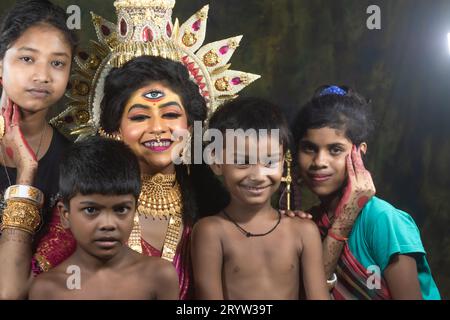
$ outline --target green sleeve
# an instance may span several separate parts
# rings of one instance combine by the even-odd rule
[[[425,251],[421,241],[419,229],[410,215],[392,207],[387,207],[379,211],[374,218],[374,223],[372,227],[371,237],[369,237],[369,245],[371,249],[371,255],[376,263],[383,272],[388,265],[392,256],[398,254],[417,254],[424,255]]]

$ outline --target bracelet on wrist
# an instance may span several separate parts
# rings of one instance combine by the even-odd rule
[[[11,199],[6,201],[6,207],[3,211],[1,230],[2,231],[6,229],[15,229],[24,231],[32,235],[34,235],[39,226],[41,222],[41,217],[39,208],[33,203],[27,200],[17,199]]]
[[[337,282],[337,277],[335,273],[333,273],[331,279],[328,279],[327,282],[328,289],[331,290],[334,288]]]
[[[7,188],[5,192],[4,197],[5,201],[16,199],[21,199],[28,200],[35,204],[40,208],[44,205],[44,193],[37,188],[27,185],[23,185],[17,184],[19,185],[13,185]]]

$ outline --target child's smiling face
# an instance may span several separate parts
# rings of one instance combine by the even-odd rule
[[[213,171],[218,175],[222,175],[224,183],[233,200],[242,205],[251,206],[256,205],[258,206],[270,203],[271,197],[278,189],[280,184],[283,172],[283,147],[279,144],[279,140],[269,137],[264,138],[260,137],[258,139],[250,137],[245,138],[245,151],[236,149],[237,143],[235,143],[235,150],[231,153],[234,163],[216,164],[212,165]],[[258,153],[254,159],[251,155],[251,148]],[[225,154],[230,150],[224,149]]]
[[[57,102],[63,95],[66,89],[70,73],[72,54],[71,47],[60,30],[47,24],[37,24],[25,30],[23,34],[8,48],[1,63],[1,74],[3,85],[3,90],[12,101],[21,107],[22,110],[33,113],[46,109]]]
[[[346,136],[344,131],[328,127],[316,129],[308,129],[303,137],[300,141],[298,153],[298,161],[303,179],[311,190],[319,197],[326,197],[336,192],[344,185],[347,176],[346,169],[346,156],[350,154],[353,144]]]

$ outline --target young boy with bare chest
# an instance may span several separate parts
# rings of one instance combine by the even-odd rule
[[[60,177],[60,190],[62,201],[58,204],[63,226],[71,230],[77,242],[77,249],[68,259],[48,272],[41,274],[34,280],[29,293],[30,299],[148,299],[178,299],[178,277],[172,264],[159,258],[144,256],[130,249],[126,244],[132,230],[137,201],[141,187],[138,161],[132,151],[121,142],[98,138],[91,138],[83,142],[75,144],[66,155],[61,164]]]
[[[192,256],[196,297],[200,299],[298,299],[302,286],[308,299],[329,299],[322,259],[322,252],[320,236],[317,228],[312,221],[287,218],[271,206],[271,197],[278,189],[282,178],[284,158],[289,142],[289,133],[287,125],[280,112],[275,106],[261,99],[249,98],[235,100],[224,105],[211,117],[209,124],[210,134],[215,137],[226,136],[222,143],[222,147],[216,147],[212,153],[215,160],[211,167],[216,174],[222,177],[231,199],[228,205],[220,212],[215,215],[201,219],[194,227],[192,239]]]

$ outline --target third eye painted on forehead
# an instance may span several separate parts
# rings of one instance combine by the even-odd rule
[[[145,99],[152,102],[158,102],[162,100],[166,95],[163,91],[154,89],[150,89],[152,90],[146,92],[141,96]]]

